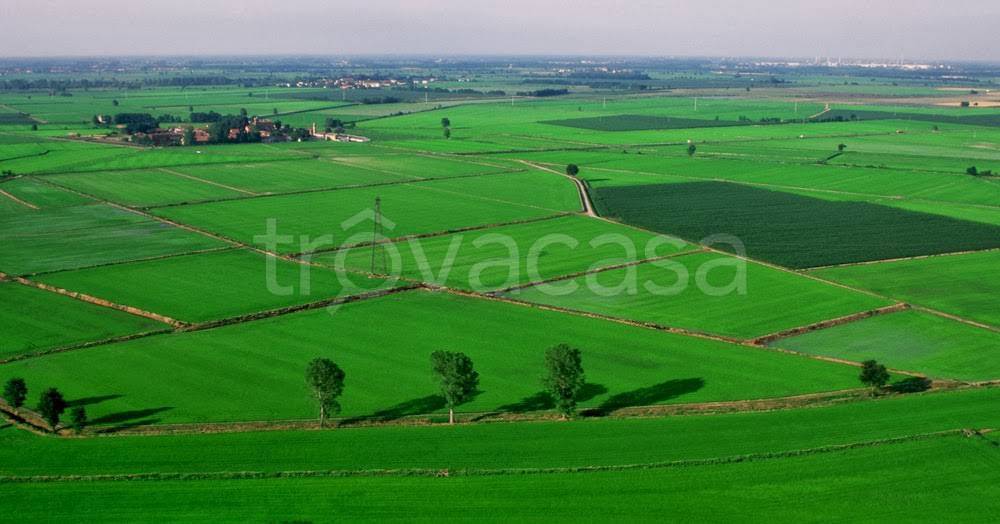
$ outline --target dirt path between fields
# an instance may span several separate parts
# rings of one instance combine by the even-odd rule
[[[23,285],[54,293],[76,299],[81,301],[100,306],[121,311],[149,319],[169,325],[175,328],[181,328],[189,325],[188,323],[177,320],[170,317],[131,306],[116,303],[90,295],[61,288],[25,278],[21,277],[13,277],[13,281]]]
[[[881,315],[908,310],[910,307],[908,304],[900,302],[892,305],[867,311],[860,312],[833,319],[826,320],[803,326],[788,329],[755,338],[750,342],[760,345],[767,345],[778,340],[792,337],[819,330],[826,329],[861,320]]]
[[[41,209],[37,206],[21,199],[6,191],[0,189],[0,195],[9,199],[16,203],[28,208],[32,210],[37,210]]]
[[[582,207],[583,213],[590,217],[597,218],[598,214],[594,210],[590,196],[584,183],[578,178],[551,168],[546,167],[542,165],[523,160],[516,161],[536,169],[556,174],[571,180],[577,188]]]

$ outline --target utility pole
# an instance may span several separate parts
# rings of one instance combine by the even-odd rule
[[[373,234],[371,256],[371,273],[376,275],[376,261],[380,262],[382,274],[387,273],[387,262],[385,249],[380,243],[384,236],[381,218],[381,199],[377,196],[375,200],[375,204],[373,224]],[[378,251],[381,251],[381,257],[378,257]]]

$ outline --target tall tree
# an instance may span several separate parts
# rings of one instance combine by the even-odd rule
[[[61,393],[55,388],[49,388],[43,392],[38,405],[37,410],[41,416],[50,426],[53,432],[57,427],[61,416],[67,407],[67,403]]]
[[[862,363],[862,370],[859,377],[860,381],[867,386],[872,388],[873,392],[885,386],[888,381],[890,376],[885,366],[874,360],[867,360]]]
[[[21,378],[12,378],[6,382],[3,393],[4,400],[12,407],[16,410],[23,406],[28,394],[28,389],[25,380]]]
[[[577,403],[577,397],[585,382],[585,378],[580,351],[565,344],[561,344],[548,349],[545,354],[545,365],[547,373],[543,380],[545,386],[553,400],[558,411],[566,418],[572,415],[575,411]]]
[[[306,374],[307,383],[311,389],[320,409],[320,425],[324,427],[327,417],[331,414],[336,414],[340,412],[341,407],[337,399],[343,393],[345,373],[341,368],[329,359],[317,358],[308,363]]]
[[[578,175],[579,171],[579,167],[575,164],[568,164],[566,167],[565,171],[567,175],[572,176],[574,177]]]
[[[689,156],[692,156],[696,153],[697,149],[696,145],[694,143],[690,143],[687,148],[687,152]]]
[[[431,356],[433,372],[439,382],[441,394],[444,398],[449,410],[449,424],[454,424],[454,411],[455,407],[464,403],[471,399],[478,386],[479,380],[479,374],[475,371],[472,360],[466,355],[459,352],[435,351]]]
[[[449,128],[451,124],[450,119],[446,117],[441,119],[441,124],[443,128]]]

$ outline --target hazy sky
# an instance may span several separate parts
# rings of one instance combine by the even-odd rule
[[[184,54],[570,54],[818,56],[1000,60],[1000,0],[962,0],[954,2],[935,0],[744,0],[631,0],[438,0],[344,0],[0,0],[0,56],[139,54],[174,55]]]

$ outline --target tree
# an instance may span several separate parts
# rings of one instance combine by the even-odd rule
[[[193,128],[189,126],[184,128],[183,136],[182,141],[183,139],[183,145],[190,146],[194,144],[194,138],[195,136]]]
[[[446,117],[441,119],[441,124],[443,128],[449,128],[451,124],[450,119]]]
[[[343,393],[345,374],[343,370],[329,359],[317,358],[308,363],[306,374],[307,383],[311,389],[320,409],[320,425],[324,427],[328,414],[335,414],[340,412],[341,407],[337,399]]]
[[[113,99],[112,101],[112,105],[115,107],[118,107],[119,105],[119,101],[117,99]]]
[[[37,410],[43,419],[50,425],[51,429],[55,430],[59,422],[60,417],[67,407],[67,403],[61,393],[55,388],[50,388],[43,392],[38,405]]]
[[[861,382],[867,386],[872,388],[873,392],[885,386],[890,377],[888,372],[885,366],[876,362],[875,360],[867,360],[862,363],[862,370],[859,377]]]
[[[247,118],[246,117],[248,116],[248,112],[246,108],[241,108],[239,112],[241,117]]]
[[[566,167],[566,174],[574,177],[578,175],[579,171],[579,167],[575,164],[568,164]]]
[[[12,378],[6,382],[3,393],[3,399],[12,407],[16,410],[23,406],[28,394],[28,389],[25,380],[21,378]]]
[[[88,421],[86,411],[83,406],[76,406],[71,410],[70,415],[71,426],[78,435],[86,426]]]
[[[443,131],[443,134],[444,138],[449,139],[450,139],[451,135],[451,131],[450,128],[446,127],[445,127]]]
[[[31,130],[34,131],[38,131],[38,125],[36,124],[32,124],[31,126]]]
[[[842,143],[841,142],[838,146],[838,152],[843,152],[847,147],[847,145]]]
[[[967,168],[966,173],[973,176],[978,176],[979,173],[977,168],[975,166],[971,166]]]
[[[585,382],[580,351],[565,344],[561,344],[548,349],[545,354],[545,365],[547,373],[543,381],[559,412],[566,418],[574,413],[577,402],[577,397]]]
[[[687,152],[689,156],[693,156],[696,152],[697,149],[694,143],[690,143],[687,148]]]
[[[473,361],[466,355],[458,352],[436,351],[431,355],[433,373],[439,381],[441,393],[444,398],[449,410],[449,424],[454,424],[454,408],[470,400],[478,387],[479,375],[474,369]]]

